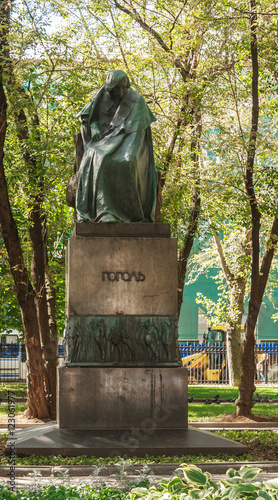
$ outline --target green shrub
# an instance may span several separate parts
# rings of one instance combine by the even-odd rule
[[[110,487],[104,487],[96,489],[86,486],[81,489],[77,487],[63,486],[44,486],[41,490],[31,491],[19,491],[15,493],[10,492],[6,487],[0,486],[0,500],[73,500],[123,500],[127,498],[127,493]]]
[[[246,430],[229,430],[223,430],[216,432],[224,437],[248,446],[249,451],[252,455],[255,454],[259,458],[266,460],[277,460],[278,456],[278,437],[277,433],[271,430],[262,430],[258,431]]]
[[[90,486],[81,487],[59,486],[47,486],[35,491],[20,491],[15,493],[9,492],[6,487],[0,486],[0,500],[73,500],[77,499],[82,500],[154,500],[158,499],[177,500],[235,500],[239,499],[254,500],[278,500],[278,485],[269,481],[264,483],[255,481],[261,469],[245,465],[237,472],[233,469],[229,469],[226,474],[226,478],[217,483],[212,480],[211,474],[202,471],[194,465],[182,464],[176,471],[177,474],[169,481],[161,480],[159,485],[149,487],[141,486],[133,487],[132,489],[127,487],[123,489],[108,487],[104,485],[99,488],[94,488]]]
[[[253,484],[249,482],[257,477],[260,469],[244,465],[238,472],[233,469],[228,470],[225,479],[216,484],[211,478],[211,475],[207,472],[203,473],[200,469],[193,465],[182,464],[178,470],[182,472],[182,477],[176,476],[169,482],[161,481],[161,488],[152,487],[148,489],[146,488],[133,488],[127,497],[130,500],[142,499],[147,500],[163,499],[176,500],[235,500],[239,499],[260,500],[278,500],[278,486],[269,482],[263,483],[257,482]]]

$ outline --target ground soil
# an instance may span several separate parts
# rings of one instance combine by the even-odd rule
[[[15,418],[16,424],[31,424],[35,423],[37,424],[44,423],[48,421],[50,421],[50,419],[46,420],[41,420],[37,418],[29,418],[23,413],[16,413]],[[4,414],[0,414],[0,423],[7,423],[8,417],[8,416]]]

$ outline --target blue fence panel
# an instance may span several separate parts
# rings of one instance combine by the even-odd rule
[[[187,367],[189,374],[189,383],[228,383],[228,363],[226,349],[226,344],[221,342],[216,342],[214,346],[206,346],[197,342],[189,341],[179,341],[179,347],[183,365]],[[278,383],[278,342],[265,341],[256,344],[255,349],[256,375],[255,375],[256,383]],[[261,364],[262,354],[266,357],[267,362],[263,364],[265,369],[261,370]]]

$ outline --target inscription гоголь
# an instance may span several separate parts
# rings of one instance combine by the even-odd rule
[[[139,272],[138,273],[134,272],[130,273],[126,271],[122,272],[103,271],[105,272],[102,272],[102,281],[105,281],[106,277],[107,277],[109,281],[119,281],[120,279],[126,282],[132,281],[133,277],[136,282],[141,282],[145,280],[145,276],[143,273]]]

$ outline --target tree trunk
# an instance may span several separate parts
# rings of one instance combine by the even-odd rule
[[[47,260],[46,255],[46,227],[42,220],[41,211],[42,200],[33,200],[31,215],[32,225],[29,230],[33,252],[32,261],[32,274],[34,290],[36,291],[35,299],[40,337],[41,348],[44,361],[45,391],[48,406],[51,417],[55,418],[56,414],[56,379],[57,357],[57,349],[55,340],[57,335],[54,336],[49,324],[50,319],[47,296],[46,277]]]
[[[37,311],[35,306],[33,297],[29,296],[29,298],[26,297],[21,308],[23,325],[25,336],[26,362],[27,368],[27,382],[28,408],[25,413],[29,417],[34,417],[41,419],[47,419],[51,416],[45,395],[44,372],[44,363],[42,358],[42,354],[39,335],[39,329],[37,319]]]
[[[230,386],[239,386],[241,378],[242,369],[241,348],[242,344],[241,339],[241,328],[242,318],[244,311],[244,302],[246,283],[246,278],[245,259],[241,259],[242,261],[239,271],[235,274],[230,270],[226,261],[222,245],[219,237],[215,230],[213,233],[223,272],[228,283],[230,291],[230,301],[228,317],[227,340],[227,352],[229,375],[229,382]],[[250,231],[247,230],[246,235],[246,239],[243,246],[245,255],[250,255]]]
[[[227,354],[229,374],[229,385],[232,387],[239,386],[241,377],[242,370],[241,347],[242,344],[241,339],[241,325],[244,308],[245,280],[236,279],[233,283],[230,283],[230,289],[229,324],[227,330]]]
[[[242,365],[243,365],[239,397],[237,401],[237,415],[250,418],[253,405],[253,393],[255,389],[254,381],[255,375],[255,355],[254,351],[255,343],[255,329],[258,318],[261,305],[271,265],[278,239],[278,218],[275,216],[273,223],[270,236],[267,242],[259,274],[251,277],[251,292],[245,329],[245,337],[242,350]],[[254,259],[256,262],[256,254]],[[255,226],[254,231],[256,236]]]
[[[199,108],[196,106],[194,115],[196,124],[193,131],[191,141],[191,157],[193,165],[195,183],[192,189],[191,208],[190,214],[187,226],[187,230],[184,239],[182,248],[178,260],[178,317],[179,317],[183,300],[183,292],[188,260],[194,241],[197,232],[199,219],[201,202],[200,195],[200,178],[199,155],[199,143],[202,130],[201,115],[197,110]]]
[[[255,389],[254,381],[255,375],[255,355],[254,351],[255,343],[255,329],[261,303],[259,299],[260,269],[260,220],[261,216],[258,208],[253,179],[258,127],[259,111],[259,103],[258,80],[259,76],[258,63],[257,30],[257,17],[255,0],[250,0],[250,21],[251,43],[252,77],[252,122],[247,154],[247,164],[245,176],[245,189],[251,210],[252,226],[251,232],[252,236],[252,261],[251,282],[250,297],[247,317],[245,329],[245,336],[242,351],[242,371],[241,382],[239,388],[239,397],[237,401],[237,415],[250,418],[253,405],[253,393]]]
[[[200,202],[199,189],[194,187],[192,194],[192,200],[190,217],[188,222],[187,229],[184,239],[182,248],[179,256],[178,263],[178,317],[179,317],[183,300],[183,294],[184,284],[187,267],[188,260],[194,241],[198,226],[198,222],[200,210]]]

